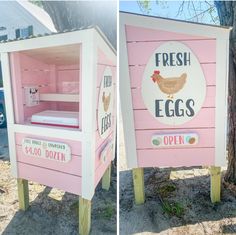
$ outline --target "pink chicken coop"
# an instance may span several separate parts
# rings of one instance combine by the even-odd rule
[[[12,175],[18,179],[18,185],[20,204],[21,209],[27,209],[28,203],[28,180],[34,181],[44,185],[57,188],[80,196],[80,234],[87,234],[90,226],[90,202],[94,194],[96,186],[103,176],[103,187],[109,189],[110,166],[115,154],[116,108],[116,54],[110,43],[98,28],[88,28],[80,30],[43,36],[21,40],[4,42],[0,44],[1,60],[2,66],[8,124],[9,147]]]
[[[213,202],[220,200],[220,167],[226,165],[227,102],[228,54],[230,29],[226,28],[161,18],[132,14],[120,12],[120,36],[121,40],[120,53],[121,57],[120,64],[120,93],[127,161],[129,168],[133,168],[135,198],[137,203],[144,203],[144,189],[143,168],[150,167],[211,166],[211,198]]]

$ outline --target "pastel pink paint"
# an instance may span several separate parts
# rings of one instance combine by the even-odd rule
[[[128,59],[129,65],[143,65],[147,64],[149,59],[156,49],[164,43],[162,42],[157,41],[159,42],[147,42],[129,43],[127,44],[128,50]],[[215,40],[207,40],[197,41],[194,40],[190,41],[181,41],[181,43],[185,44],[187,47],[191,49],[194,54],[195,54],[199,61],[199,63],[215,63],[216,61],[216,44]]]
[[[147,149],[137,150],[138,160],[138,165],[141,167],[152,167],[156,166],[161,167],[172,167],[191,166],[214,165],[214,156],[215,152],[214,148],[174,148],[172,149]]]
[[[72,155],[70,161],[65,163],[61,162],[57,162],[57,161],[28,156],[24,155],[23,150],[22,152],[22,147],[17,145],[16,149],[17,155],[17,161],[20,162],[28,164],[45,168],[62,172],[79,176],[82,176],[82,160],[81,156]]]
[[[194,128],[214,128],[215,126],[215,109],[213,108],[202,108],[196,116],[190,121],[180,126],[172,126],[160,123],[157,119],[152,116],[149,111],[145,110],[134,110],[134,118],[135,128],[138,129],[172,129],[176,128],[176,129],[180,128],[181,129],[185,128],[189,129]]]
[[[61,189],[67,192],[73,193],[77,195],[81,195],[82,191],[82,181],[80,176],[77,176],[65,173],[59,171],[55,171],[50,169],[40,167],[18,162],[18,170],[19,178],[21,178],[37,182],[44,185]]]
[[[138,167],[150,167],[159,166],[163,167],[182,166],[208,165],[214,164],[215,130],[216,84],[216,40],[212,38],[170,32],[126,25],[125,29],[126,35],[128,54],[129,71],[131,88],[132,103],[134,116],[134,120],[136,143],[138,162]],[[206,83],[206,97],[201,109],[192,120],[178,126],[163,124],[153,117],[144,104],[142,94],[142,84],[144,71],[150,58],[158,47],[169,41],[177,41],[187,46],[194,54],[198,60],[203,71]],[[156,134],[163,134],[186,133],[188,132],[197,133],[199,138],[198,143],[193,146],[189,145],[171,146],[174,141],[174,137],[170,136],[164,140],[170,146],[156,147],[152,145],[152,136]]]
[[[140,42],[144,42],[157,40],[159,40],[157,41],[170,39],[174,41],[190,40],[194,40],[199,39],[197,40],[211,39],[209,38],[208,38],[200,36],[192,36],[192,35],[176,33],[162,30],[147,29],[147,28],[131,26],[130,25],[126,25],[125,27],[126,31],[126,38],[127,42],[133,42],[131,41]]]

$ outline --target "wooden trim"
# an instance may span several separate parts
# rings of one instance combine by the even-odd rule
[[[15,120],[14,119],[14,113],[13,96],[11,83],[10,66],[10,61],[8,53],[1,53],[1,57],[2,69],[4,88],[5,92],[4,91],[5,104],[8,126],[7,130],[8,132],[8,140],[10,144],[9,152],[11,164],[11,171],[14,177],[17,177],[18,173],[17,172],[16,151],[15,145],[16,145],[13,125]]]
[[[55,138],[62,137],[62,135],[64,139],[74,140],[81,141],[84,139],[83,132],[76,130],[69,130],[68,128],[54,127],[55,128],[43,126],[38,126],[28,123],[26,124],[28,125],[17,124],[11,125],[13,132],[18,133],[28,134],[40,136],[44,136],[45,138],[45,132],[48,138]]]
[[[82,88],[80,93],[82,96],[82,122],[81,124],[84,140],[82,143],[82,156],[84,156],[82,163],[82,196],[84,199],[91,200],[94,194],[95,176],[95,153],[96,145],[95,141],[96,119],[96,82],[95,78],[97,78],[97,42],[94,40],[96,39],[94,30],[88,36],[88,40],[82,44],[82,49],[81,72],[81,80]]]
[[[128,60],[128,54],[126,42],[125,28],[123,16],[120,19],[120,51],[119,49],[120,59],[119,63],[120,69],[120,97],[121,111],[123,122],[124,135],[125,143],[125,149],[127,161],[127,164],[129,168],[134,168],[138,167],[136,148],[134,118],[132,102],[131,89],[129,73]]]
[[[89,37],[91,33],[95,32],[96,31],[93,27],[92,29],[81,30],[81,31],[70,32],[59,34],[49,35],[49,36],[33,38],[29,39],[10,42],[8,42],[0,44],[0,53],[5,52],[21,51],[25,50],[29,50],[37,48],[37,49],[51,47],[67,45],[84,43],[84,42],[92,40]]]
[[[216,101],[215,120],[215,124],[216,128],[215,133],[215,149],[216,147],[215,156],[215,166],[227,166],[226,151],[227,126],[228,106],[227,107],[228,99],[228,66],[229,60],[228,56],[229,48],[229,39],[227,40],[217,40],[216,49],[217,50],[216,57]]]
[[[68,94],[52,93],[41,93],[40,96],[40,101],[48,101],[65,102],[77,102],[81,101],[79,99],[79,94]]]

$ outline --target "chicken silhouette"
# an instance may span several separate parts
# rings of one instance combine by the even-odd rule
[[[179,77],[172,77],[164,78],[160,75],[160,71],[156,70],[158,71],[154,71],[153,75],[151,77],[154,83],[158,83],[157,84],[162,92],[168,95],[167,98],[171,98],[170,99],[174,98],[173,95],[174,94],[180,91],[184,86],[186,82],[187,76],[187,75],[188,74],[184,73]]]
[[[109,93],[109,94],[106,98],[105,93],[104,91],[103,94],[102,98],[104,110],[106,113],[109,107],[111,97],[111,93]]]

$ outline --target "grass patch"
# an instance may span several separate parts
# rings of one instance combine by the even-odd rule
[[[114,215],[115,211],[114,207],[111,205],[107,205],[107,206],[103,208],[100,214],[103,219],[112,219],[110,218]]]
[[[181,204],[176,202],[172,202],[164,201],[162,205],[162,207],[165,213],[169,214],[168,215],[180,217],[183,216],[184,212],[184,208]]]
[[[158,189],[158,193],[163,197],[165,197],[170,196],[168,195],[176,190],[176,186],[172,184],[168,184],[166,185],[165,185],[161,187]]]

